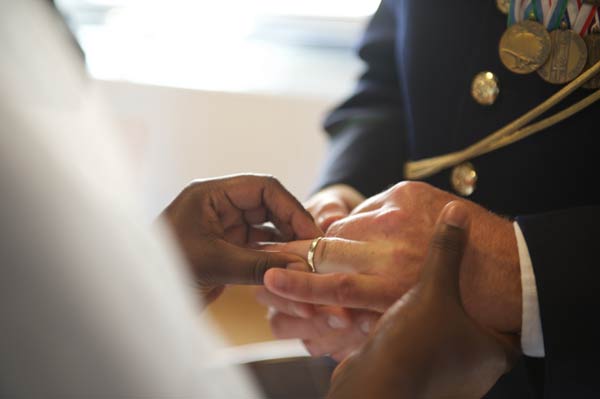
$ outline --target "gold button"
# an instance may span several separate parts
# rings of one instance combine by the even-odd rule
[[[479,104],[488,106],[494,104],[500,92],[499,82],[495,74],[487,70],[476,75],[472,81],[471,92],[472,96]]]
[[[496,3],[497,7],[503,14],[508,15],[510,7],[510,0],[496,0]]]
[[[478,177],[477,173],[473,165],[469,162],[465,162],[453,168],[451,175],[451,183],[454,190],[459,194],[466,197],[471,195],[475,190]]]

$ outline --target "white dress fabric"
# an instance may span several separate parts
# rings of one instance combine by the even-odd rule
[[[138,399],[253,398],[260,397],[245,371],[237,368],[215,368],[215,353],[220,344],[208,325],[199,319],[200,307],[183,264],[167,233],[145,223],[130,184],[127,165],[119,154],[118,138],[94,96],[92,83],[85,77],[81,63],[46,2],[33,0],[0,0],[0,397],[15,399],[56,398],[69,399],[134,398]]]

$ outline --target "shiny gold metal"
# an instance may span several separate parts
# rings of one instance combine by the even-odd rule
[[[316,237],[311,243],[308,251],[307,258],[307,262],[310,268],[312,273],[317,273],[316,267],[314,261],[314,257],[316,250],[317,247],[319,243],[323,238],[324,237]]]
[[[466,197],[472,195],[475,190],[478,177],[477,173],[472,163],[468,162],[465,162],[454,167],[451,173],[451,183],[454,190],[459,194]]]
[[[591,68],[595,64],[600,61],[600,32],[594,31],[584,38],[588,51],[588,59],[585,71]],[[591,89],[600,89],[600,74],[596,74],[595,76],[583,85],[584,88]]]
[[[508,15],[510,8],[510,0],[496,0],[496,5],[497,7],[503,14]]]
[[[571,30],[567,29],[557,29],[550,33],[552,48],[551,54],[547,62],[538,70],[538,74],[547,82],[555,84],[562,84],[567,83],[579,76],[586,66],[588,53],[586,45],[584,41],[578,34]]]
[[[489,71],[485,71],[477,74],[472,81],[471,90],[471,95],[479,104],[488,106],[494,104],[500,92],[499,81],[495,74]]]
[[[574,80],[537,106],[505,126],[473,144],[461,150],[439,156],[408,162],[404,165],[404,178],[410,180],[423,179],[433,175],[445,169],[506,146],[542,131],[556,124],[569,118],[600,100],[600,88],[582,100],[551,116],[530,125],[530,123],[564,100],[589,80],[600,73],[600,60]]]
[[[500,58],[505,67],[517,74],[525,74],[534,72],[546,63],[550,55],[551,49],[551,41],[550,36],[545,27],[536,21],[526,20],[515,24],[509,27],[504,33],[500,41],[499,48],[499,52]]]

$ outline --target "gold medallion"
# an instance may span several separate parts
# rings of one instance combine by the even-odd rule
[[[451,184],[454,190],[459,194],[466,197],[472,195],[475,190],[478,177],[477,173],[472,163],[468,162],[463,163],[458,165],[453,168],[450,176]]]
[[[485,71],[477,74],[473,79],[471,87],[471,94],[477,103],[488,106],[494,104],[500,93],[499,81],[496,75],[489,71]]]
[[[546,63],[550,55],[551,49],[551,41],[550,36],[545,27],[536,21],[526,20],[515,24],[509,27],[504,33],[500,41],[499,50],[500,58],[505,67],[517,74],[526,74],[531,73],[537,70]]]
[[[563,84],[571,81],[581,74],[587,63],[587,49],[586,44],[582,38],[572,30],[566,29],[557,29],[550,33],[552,45],[552,51],[550,57],[546,63],[538,70],[538,74],[547,82],[555,84]]]
[[[510,8],[510,0],[496,0],[496,3],[497,7],[503,14],[508,15]]]
[[[586,36],[584,40],[587,46],[588,52],[588,59],[587,64],[585,69],[587,70],[600,61],[600,32],[593,32]],[[585,83],[583,87],[589,89],[600,89],[600,74],[598,74]]]

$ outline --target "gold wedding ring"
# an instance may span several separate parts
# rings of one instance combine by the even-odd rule
[[[324,237],[316,237],[311,243],[308,252],[307,258],[307,262],[310,268],[312,273],[317,273],[317,271],[314,262],[314,257],[316,249],[319,243],[322,239]]]

